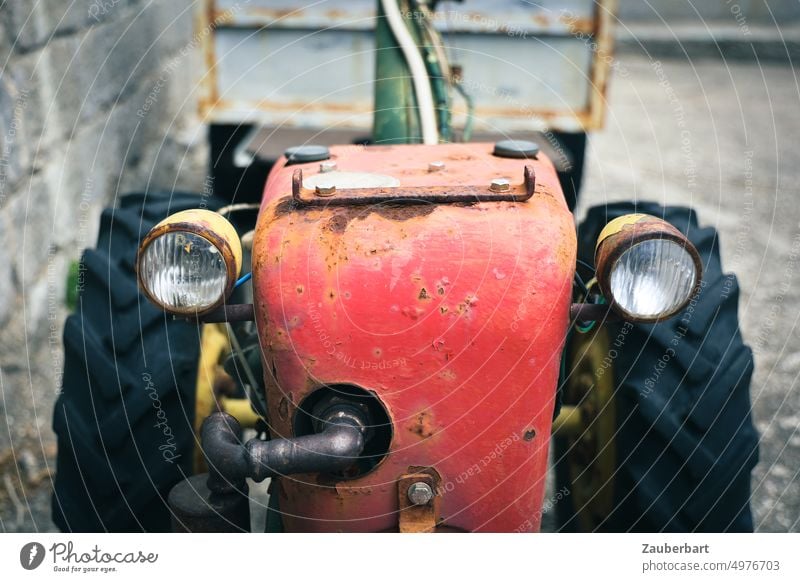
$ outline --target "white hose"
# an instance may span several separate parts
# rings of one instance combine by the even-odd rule
[[[390,28],[402,51],[411,72],[419,113],[423,143],[431,145],[438,143],[438,135],[435,105],[426,67],[417,45],[407,27],[399,7],[397,0],[381,0],[383,10]]]

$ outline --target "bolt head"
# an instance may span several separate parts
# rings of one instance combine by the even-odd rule
[[[422,505],[426,505],[432,501],[434,495],[431,487],[427,483],[421,482],[416,482],[409,487],[407,493],[409,501],[414,505],[420,506]]]
[[[534,142],[522,140],[504,140],[496,143],[493,154],[499,157],[508,158],[527,159],[531,158],[536,159],[540,149],[538,145]]]
[[[444,162],[440,161],[429,162],[428,171],[431,172],[436,172],[441,171],[445,169],[445,165]]]
[[[303,145],[292,147],[286,150],[284,155],[286,156],[288,162],[292,164],[303,163],[326,160],[330,157],[330,153],[328,147],[312,144]]]
[[[325,173],[332,172],[337,170],[337,163],[333,161],[327,161],[320,164],[320,173]]]
[[[315,195],[322,197],[329,197],[334,195],[336,191],[336,186],[333,184],[322,184],[316,186],[315,191]]]
[[[506,192],[511,189],[511,185],[509,180],[504,178],[496,178],[491,181],[490,188],[493,192]]]

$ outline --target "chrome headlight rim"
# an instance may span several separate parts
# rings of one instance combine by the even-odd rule
[[[151,229],[143,239],[138,250],[136,262],[136,275],[139,288],[149,301],[167,313],[179,316],[194,318],[213,312],[223,306],[235,288],[241,270],[242,260],[241,244],[234,227],[222,216],[214,211],[202,209],[190,209],[171,215]],[[155,296],[144,282],[141,265],[145,252],[154,241],[166,234],[185,233],[201,237],[214,246],[221,255],[226,269],[226,283],[223,292],[217,301],[210,305],[202,308],[190,307],[183,308],[165,304]]]
[[[623,216],[609,222],[598,238],[595,254],[596,275],[599,286],[611,308],[619,314],[624,320],[639,323],[655,323],[672,318],[686,308],[697,296],[702,286],[703,267],[701,258],[696,248],[681,231],[669,223],[657,217],[643,214],[632,214]],[[687,253],[691,259],[695,272],[694,284],[684,300],[672,309],[656,315],[646,316],[628,311],[614,298],[611,288],[611,276],[615,267],[624,254],[638,245],[653,240],[674,243]]]

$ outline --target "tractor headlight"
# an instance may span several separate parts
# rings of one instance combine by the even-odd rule
[[[241,269],[242,251],[240,240],[233,226],[219,214],[208,210],[187,210],[172,215],[154,227],[143,240],[138,253],[137,272],[140,286],[148,299],[167,312],[183,315],[196,315],[208,312],[220,306],[232,292]]]
[[[633,214],[617,218],[606,225],[598,238],[595,255],[597,279],[602,291],[614,309],[626,319],[634,321],[653,322],[672,317],[684,308],[700,288],[702,265],[698,252],[683,234],[667,222],[652,216],[641,214]]]

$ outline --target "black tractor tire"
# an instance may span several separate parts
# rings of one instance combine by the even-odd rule
[[[557,144],[556,159],[555,159],[559,181],[570,211],[574,211],[577,204],[581,188],[584,171],[587,136],[585,132],[571,133],[553,131],[551,136]]]
[[[66,320],[64,332],[64,364],[62,388],[54,410],[53,426],[58,442],[57,464],[52,505],[53,521],[62,531],[85,532],[170,531],[170,514],[166,500],[171,487],[191,473],[194,444],[193,424],[200,335],[198,326],[174,319],[150,304],[138,290],[134,263],[140,240],[158,222],[174,212],[197,207],[218,208],[221,202],[187,193],[147,193],[122,196],[116,208],[108,208],[102,213],[97,248],[84,251],[79,268],[77,307]]]
[[[659,216],[680,229],[699,250],[704,265],[703,287],[695,304],[670,320],[655,324],[634,324],[627,334],[618,334],[624,323],[606,323],[609,339],[624,337],[624,342],[616,342],[613,364],[617,429],[613,445],[616,449],[616,467],[613,480],[614,502],[612,511],[595,527],[595,531],[626,532],[748,532],[753,530],[750,502],[752,470],[758,459],[758,435],[752,423],[749,388],[753,367],[752,351],[743,341],[738,322],[739,289],[735,275],[722,272],[717,231],[710,227],[700,227],[695,212],[685,207],[666,207],[653,203],[619,203],[591,208],[579,229],[579,259],[592,265],[596,238],[605,224],[618,216],[638,212]],[[555,450],[557,486],[567,492],[556,505],[560,531],[575,531],[578,519],[568,491],[570,487],[563,439],[557,439]]]

